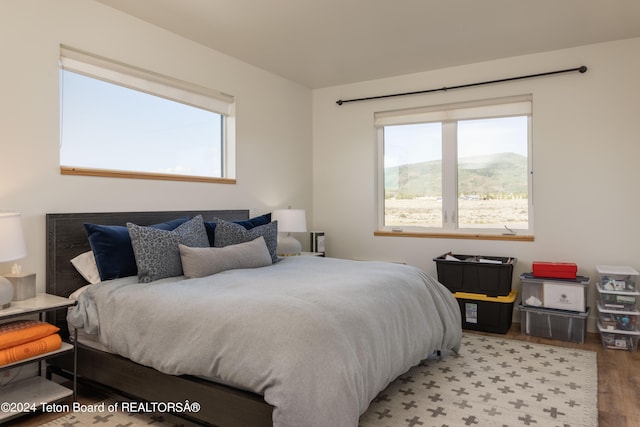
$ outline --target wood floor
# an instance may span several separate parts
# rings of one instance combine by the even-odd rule
[[[599,334],[587,333],[584,344],[578,344],[521,335],[519,324],[514,324],[506,335],[500,335],[481,333],[485,335],[502,336],[509,339],[520,340],[536,343],[588,350],[597,352],[598,368],[598,393],[599,427],[640,427],[640,352],[632,352],[616,350],[608,350],[603,348]],[[61,416],[61,414],[34,414],[12,422],[11,426],[24,427],[34,427]],[[104,395],[88,389],[79,388],[79,401],[83,403],[91,403],[105,399]]]

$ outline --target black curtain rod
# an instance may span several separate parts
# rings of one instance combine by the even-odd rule
[[[337,105],[343,105],[344,103],[364,101],[378,99],[394,97],[421,94],[465,88],[477,86],[493,84],[531,78],[546,76],[577,71],[584,74],[587,70],[587,67],[583,65],[579,67],[542,73],[528,75],[481,82],[465,84],[456,86],[425,90],[401,93],[376,96],[336,101]]]

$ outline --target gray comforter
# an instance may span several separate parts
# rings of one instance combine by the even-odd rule
[[[459,307],[449,290],[417,268],[390,263],[353,261],[313,257],[292,257],[268,267],[227,271],[203,278],[185,280],[181,278],[165,279],[147,284],[138,284],[136,278],[120,279],[91,286],[79,298],[77,306],[70,310],[68,320],[74,326],[99,335],[101,341],[114,352],[168,374],[187,374],[207,377],[261,394],[274,408],[273,423],[281,427],[354,427],[374,397],[393,380],[437,349],[457,349],[462,335]]]

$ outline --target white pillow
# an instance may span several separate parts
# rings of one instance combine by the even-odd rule
[[[68,298],[74,301],[78,301],[78,298],[79,300],[81,294],[85,292],[85,291],[93,285],[89,284],[82,287],[73,292]]]
[[[179,244],[183,273],[186,278],[191,278],[202,277],[233,269],[252,268],[267,266],[272,264],[272,259],[269,250],[266,245],[264,237],[261,236],[251,241],[223,247],[210,247],[204,248],[190,247]]]
[[[92,284],[100,283],[100,276],[97,267],[94,255],[92,251],[88,251],[77,256],[70,261],[76,269],[83,277],[86,281]]]

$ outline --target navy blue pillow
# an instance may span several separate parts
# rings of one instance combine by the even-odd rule
[[[137,275],[137,266],[134,252],[128,230],[126,226],[99,225],[86,223],[88,224],[84,224],[88,237],[89,242],[94,255],[101,281]],[[150,226],[150,227],[169,231],[173,230],[188,220],[189,218],[185,217]]]
[[[241,225],[248,230],[254,228],[258,226],[269,224],[271,221],[271,213],[267,213],[256,217],[245,220],[232,221],[233,223]],[[209,241],[210,246],[214,247],[215,236],[216,222],[205,222],[205,227]]]

